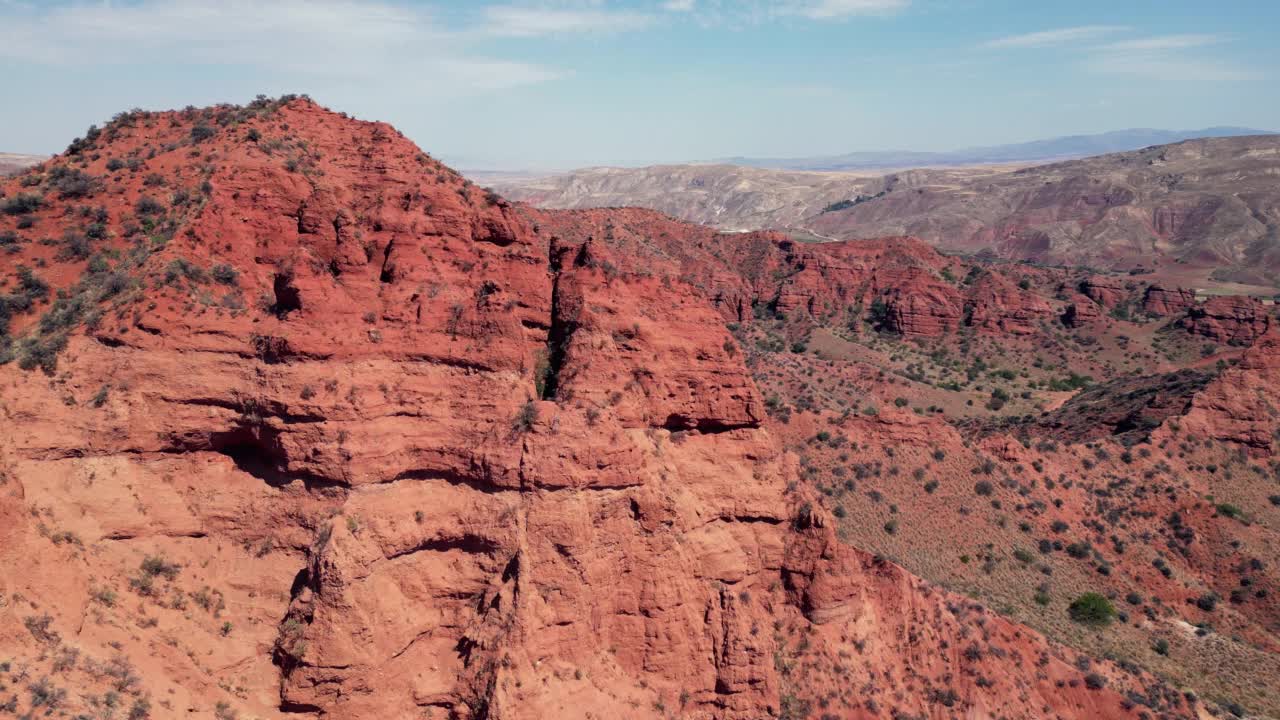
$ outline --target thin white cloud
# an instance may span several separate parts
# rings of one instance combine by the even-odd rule
[[[1253,70],[1230,61],[1194,51],[1219,42],[1223,39],[1215,35],[1187,34],[1181,35],[1155,36],[1107,44],[1090,49],[1082,63],[1085,69],[1099,74],[1132,76],[1150,80],[1178,82],[1223,82],[1251,79],[1257,75]]]
[[[671,12],[690,12],[694,10],[696,5],[696,0],[666,0],[661,5],[662,9]]]
[[[906,9],[910,4],[910,0],[784,0],[777,4],[776,13],[783,15],[796,15],[815,20],[841,19],[863,15],[880,15],[889,14]]]
[[[908,9],[913,0],[695,0],[668,0],[664,5],[690,6],[694,21],[704,28],[724,28],[741,29],[775,22],[800,20],[820,22],[843,21],[859,16],[889,16]]]
[[[1092,25],[1055,29],[1003,37],[985,42],[981,47],[999,49],[1022,49],[1064,47],[1079,53],[1075,66],[1096,74],[1137,77],[1147,80],[1192,82],[1232,81],[1256,77],[1254,71],[1224,59],[1204,56],[1193,51],[1221,42],[1225,38],[1211,34],[1177,34],[1141,37],[1103,42],[1104,38],[1130,30],[1122,26]]]
[[[1156,36],[1110,43],[1104,48],[1111,51],[1145,51],[1152,52],[1184,49],[1204,46],[1220,42],[1223,38],[1217,35],[1207,34],[1179,34],[1175,35]]]
[[[1186,58],[1157,54],[1122,55],[1102,54],[1087,59],[1082,63],[1086,69],[1099,74],[1139,77],[1143,79],[1182,83],[1197,82],[1228,82],[1254,79],[1258,77],[1256,71],[1230,62],[1209,58]]]
[[[983,47],[996,49],[1005,48],[1040,48],[1076,44],[1093,41],[1126,30],[1124,26],[1102,25],[1088,25],[1047,30],[1007,36],[990,40],[982,44]]]
[[[428,83],[433,93],[452,94],[530,85],[559,77],[561,72],[538,64],[495,58],[471,49],[464,34],[441,27],[428,14],[417,7],[390,2],[346,0],[278,0],[268,3],[234,0],[212,3],[195,0],[144,0],[128,4],[80,2],[55,6],[28,6],[6,14],[0,25],[0,58],[51,65],[156,63],[249,66],[266,73],[296,77],[305,85],[347,82],[402,88]]]
[[[552,35],[583,33],[616,33],[643,29],[654,23],[654,18],[648,14],[625,10],[610,10],[595,2],[582,5],[544,4],[535,5],[513,4],[490,6],[485,8],[486,31],[494,35],[509,37],[536,37]]]

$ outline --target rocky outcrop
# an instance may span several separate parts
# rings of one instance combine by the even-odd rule
[[[1235,345],[1249,345],[1270,329],[1274,324],[1271,307],[1256,298],[1241,296],[1217,296],[1190,308],[1181,323],[1191,332],[1217,342]]]
[[[958,293],[952,286],[936,281],[927,276],[919,278],[914,282],[895,287],[887,293],[883,301],[886,306],[888,328],[907,337],[937,337],[956,330],[961,325],[963,302]]]
[[[1016,335],[1024,335],[1036,332],[1042,323],[1049,321],[1057,315],[1053,307],[1040,296],[1018,287],[1007,278],[995,273],[985,273],[973,284],[966,300],[966,311],[969,324],[986,332]]]
[[[1142,306],[1144,311],[1151,316],[1169,317],[1182,315],[1196,303],[1196,299],[1194,291],[1178,287],[1170,288],[1154,285],[1147,288],[1144,293]]]
[[[1103,313],[1097,302],[1085,296],[1077,294],[1071,298],[1062,316],[1063,323],[1069,327],[1077,328],[1087,326],[1103,319]]]
[[[1242,448],[1255,457],[1271,457],[1276,451],[1277,414],[1280,403],[1280,333],[1272,329],[1257,339],[1242,355],[1237,365],[1224,369],[1214,381],[1193,399],[1191,408],[1179,422],[1192,437],[1210,437]]]
[[[465,182],[386,125],[349,120],[302,98],[163,114],[127,113],[47,169],[47,198],[73,169],[93,176],[87,201],[104,207],[93,260],[40,243],[20,242],[15,261],[40,267],[46,293],[26,274],[10,289],[31,295],[11,326],[16,360],[0,368],[0,412],[19,432],[0,436],[0,638],[23,668],[51,668],[62,640],[108,659],[66,668],[88,697],[114,687],[173,712],[250,713],[257,717],[529,719],[551,717],[681,717],[734,720],[778,715],[789,697],[785,664],[809,660],[776,631],[792,623],[833,653],[852,654],[854,633],[874,651],[843,678],[859,688],[884,678],[956,685],[948,704],[973,715],[1126,716],[1125,689],[1146,690],[1153,678],[1099,662],[1113,683],[1085,691],[1077,655],[840,542],[806,496],[796,465],[767,428],[758,392],[712,298],[740,291],[731,280],[699,286],[680,266],[703,235],[634,247],[623,234],[526,212]],[[890,242],[810,252],[779,247],[776,266],[792,269],[813,313],[824,296],[845,302],[898,284],[915,250]],[[977,616],[999,648],[972,674],[957,641]],[[999,285],[1000,326],[1022,327],[1047,310]],[[907,714],[931,713],[931,697],[895,693],[892,683],[865,692]],[[76,217],[51,200],[32,210],[44,235]],[[116,156],[138,159],[137,173],[109,170]],[[736,253],[776,246],[765,237],[749,239]],[[896,429],[920,437],[928,428],[913,418]],[[742,274],[742,288],[776,279]]]
[[[1106,310],[1117,306],[1126,299],[1130,292],[1123,281],[1114,276],[1094,275],[1082,280],[1079,284],[1079,292]]]

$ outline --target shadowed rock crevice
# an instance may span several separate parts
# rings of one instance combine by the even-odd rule
[[[467,534],[459,537],[436,538],[424,541],[412,547],[389,554],[386,559],[390,560],[422,552],[461,552],[469,554],[491,554],[499,550],[500,546],[491,539],[472,534]]]
[[[280,487],[288,484],[295,478],[284,471],[275,451],[270,446],[275,438],[264,443],[263,439],[247,432],[235,432],[215,439],[213,450],[231,459],[238,469],[251,475],[274,487]]]
[[[535,383],[540,387],[539,398],[547,400],[555,400],[561,385],[561,374],[566,363],[568,350],[574,333],[580,328],[577,319],[581,297],[575,295],[571,298],[566,288],[561,259],[564,250],[553,238],[550,248],[550,266],[552,275],[551,314],[546,345],[535,370]]]
[[[391,262],[391,257],[395,244],[394,238],[387,242],[386,246],[383,253],[383,258],[379,276],[379,281],[383,283],[390,283],[394,281],[395,277],[395,270],[394,266]]]
[[[276,273],[273,279],[273,292],[274,300],[269,309],[270,312],[280,319],[286,319],[290,313],[302,311],[302,304],[300,291],[293,285],[293,272],[283,271]]]

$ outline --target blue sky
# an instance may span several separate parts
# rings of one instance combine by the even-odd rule
[[[941,150],[1134,127],[1181,129],[1234,124],[1280,131],[1280,42],[1280,3],[1273,0],[712,0],[495,0],[491,2],[367,0],[120,0],[89,2],[0,1],[0,69],[6,79],[6,109],[0,113],[0,150],[56,153],[87,126],[133,106],[155,109],[249,100],[258,93],[306,92],[325,105],[363,118],[390,121],[432,153],[465,168],[538,169],[698,160],[735,155],[794,156],[888,149]]]

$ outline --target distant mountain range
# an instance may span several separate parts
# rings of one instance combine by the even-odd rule
[[[1224,126],[1192,130],[1169,130],[1142,128],[1120,130],[1098,134],[1066,136],[1022,143],[970,148],[946,152],[889,151],[854,152],[838,155],[801,158],[762,158],[738,157],[719,159],[717,163],[772,169],[828,171],[954,166],[1045,161],[1077,158],[1109,153],[1135,150],[1155,145],[1168,144],[1196,138],[1249,136],[1275,134],[1268,131],[1239,127]]]

